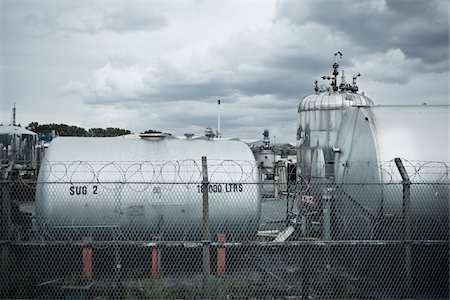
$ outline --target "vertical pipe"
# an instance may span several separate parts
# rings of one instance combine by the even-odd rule
[[[325,188],[323,192],[322,200],[323,222],[323,239],[327,241],[331,241],[331,203],[330,205],[331,200],[332,188]]]
[[[202,164],[203,182],[202,180],[203,194],[203,228],[203,291],[204,293],[203,298],[209,298],[209,282],[208,284],[210,273],[210,238],[209,215],[209,209],[208,188],[209,184],[208,180],[207,165],[207,159],[204,155],[202,158]]]
[[[323,192],[322,200],[323,220],[323,241],[331,241],[331,204],[333,188],[325,188]],[[332,289],[331,278],[331,249],[330,244],[326,244],[325,249],[325,272],[326,276],[325,281],[326,288],[325,290],[331,293]],[[324,297],[327,298],[333,294],[328,294]]]
[[[410,188],[411,182],[409,177],[400,158],[395,158],[395,162],[403,181],[403,227],[405,246],[405,285],[404,289],[405,293],[404,297],[408,297],[408,293],[411,293],[412,284],[411,257],[411,246],[409,242],[411,239],[411,213],[410,192]]]
[[[90,244],[93,240],[89,237],[85,237],[83,240],[83,244],[84,244],[82,252],[82,256],[83,274],[83,279],[87,279],[88,280],[92,279],[92,248]]]
[[[217,275],[220,276],[224,276],[226,271],[226,249],[223,247],[219,247],[217,251]],[[225,243],[226,241],[226,235],[224,234],[219,234],[218,237],[218,242],[221,243]]]
[[[217,138],[220,138],[222,136],[221,133],[221,128],[220,123],[221,119],[220,112],[220,107],[221,101],[219,98],[218,103],[218,125],[217,134]]]
[[[12,125],[15,126],[16,126],[16,104],[14,101],[13,112],[13,116]]]
[[[157,246],[153,247],[152,248],[152,279],[157,279],[159,276],[159,266],[158,251],[159,253]]]
[[[301,220],[300,229],[302,237],[306,237],[308,232],[307,231],[307,219],[303,212],[301,210]]]

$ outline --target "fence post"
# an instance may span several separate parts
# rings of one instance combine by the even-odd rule
[[[402,210],[403,218],[403,223],[404,241],[407,241],[405,245],[405,290],[404,288],[406,298],[410,292],[411,293],[412,284],[411,281],[411,246],[409,242],[411,239],[411,213],[410,192],[410,188],[411,182],[409,177],[400,158],[395,158],[395,162],[403,181],[403,212]]]
[[[210,238],[209,215],[209,208],[208,189],[209,181],[208,183],[207,163],[207,159],[204,155],[202,158],[202,169],[203,179],[202,183],[203,203],[203,218],[202,222],[203,236],[203,294],[204,292],[203,298],[207,299],[210,298],[209,293],[209,287],[210,265]]]
[[[0,298],[9,298],[10,282],[10,246],[8,242],[10,240],[11,216],[11,202],[9,190],[9,182],[8,182],[2,178],[1,187],[2,199],[1,203],[0,236],[0,240],[2,241],[1,248],[1,256],[0,289]]]

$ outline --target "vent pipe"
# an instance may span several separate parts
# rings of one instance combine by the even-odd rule
[[[16,126],[16,104],[14,101],[13,112],[13,116],[12,125],[15,126]]]

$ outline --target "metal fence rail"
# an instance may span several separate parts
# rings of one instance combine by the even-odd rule
[[[288,191],[275,198],[261,198],[261,184],[250,182],[249,177],[242,181],[213,181],[208,176],[180,182],[148,181],[113,181],[109,182],[69,180],[39,182],[21,188],[17,182],[2,181],[1,238],[2,260],[0,277],[2,298],[124,298],[128,299],[167,298],[277,298],[328,299],[343,298],[449,298],[449,181],[424,182],[419,175],[405,185],[405,180],[393,180],[387,183],[376,184],[368,182],[339,184],[325,181],[300,181],[289,186]]]

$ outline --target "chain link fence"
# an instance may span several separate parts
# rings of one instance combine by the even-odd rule
[[[41,174],[37,183],[2,181],[1,234],[2,260],[0,277],[2,298],[94,298],[98,299],[197,298],[243,299],[268,298],[330,299],[343,298],[449,298],[449,169],[442,163],[405,164],[406,180],[392,162],[379,166],[391,179],[378,183],[363,177],[359,182],[334,182],[323,179],[300,178],[272,198],[261,197],[262,184],[254,181],[252,175],[259,167],[246,162],[211,162],[208,166],[186,161],[157,163],[110,163],[100,162],[52,163],[47,174]],[[437,174],[436,180],[428,181],[428,173]]]

